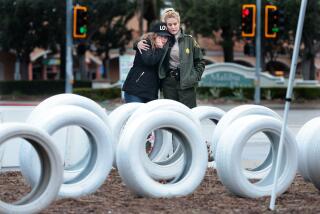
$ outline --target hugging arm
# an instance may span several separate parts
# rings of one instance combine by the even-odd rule
[[[146,51],[151,48],[150,47],[150,46],[147,42],[147,40],[138,40],[140,41],[136,41],[133,45],[133,49],[140,52],[141,54],[142,52],[142,50]]]
[[[147,65],[153,65],[157,64],[160,60],[164,53],[164,48],[156,48],[154,49],[143,50],[141,51],[141,55],[143,62]]]

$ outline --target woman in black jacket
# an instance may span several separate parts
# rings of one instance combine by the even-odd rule
[[[133,102],[140,102],[145,103],[158,98],[159,83],[159,79],[157,71],[158,65],[159,62],[164,53],[163,46],[167,43],[168,39],[171,35],[168,31],[165,23],[158,23],[153,27],[151,32],[143,36],[143,37],[151,47],[151,48],[147,50],[137,51],[134,59],[133,66],[130,70],[122,88],[124,92],[124,98],[126,103]]]

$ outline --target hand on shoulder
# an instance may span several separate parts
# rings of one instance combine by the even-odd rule
[[[151,47],[147,44],[147,40],[142,40],[137,43],[137,47],[140,53],[143,53],[140,51],[144,50],[145,50],[145,51],[149,49]]]

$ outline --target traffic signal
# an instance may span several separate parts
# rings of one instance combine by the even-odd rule
[[[276,38],[279,31],[279,11],[276,5],[266,5],[265,10],[265,30],[264,30],[266,39],[267,38]]]
[[[86,38],[87,34],[88,16],[87,8],[88,7],[84,6],[77,5],[73,7],[73,38],[79,39],[78,38],[82,39]]]
[[[278,23],[279,33],[284,32],[286,27],[286,21],[285,14],[284,10],[280,9],[278,9],[278,14],[279,18],[278,19]]]
[[[242,37],[253,37],[255,36],[256,22],[256,5],[254,4],[243,4],[242,7],[242,34],[241,32]]]

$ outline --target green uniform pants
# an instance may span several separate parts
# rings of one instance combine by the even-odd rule
[[[180,89],[179,82],[177,81],[172,77],[167,77],[163,80],[162,85],[163,97],[166,99],[170,99],[175,100],[182,103],[190,108],[192,108],[196,107],[196,92],[195,87],[184,89]]]

